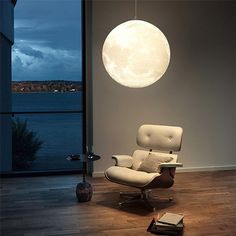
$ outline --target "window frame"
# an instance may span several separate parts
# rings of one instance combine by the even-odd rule
[[[82,63],[81,68],[82,88],[82,110],[80,111],[42,111],[44,112],[36,111],[29,112],[19,111],[10,111],[12,112],[6,111],[0,112],[1,115],[10,115],[13,117],[18,114],[52,114],[59,113],[57,114],[72,113],[70,114],[77,113],[82,113],[82,152],[85,153],[87,152],[87,128],[86,130],[87,124],[87,94],[86,71],[86,53],[87,55],[86,48],[86,0],[81,0],[81,44],[82,48],[81,49]],[[50,170],[36,171],[13,171],[5,173],[1,172],[0,177],[7,177],[40,176],[58,175],[73,174],[82,174],[83,170],[78,169],[73,169]]]

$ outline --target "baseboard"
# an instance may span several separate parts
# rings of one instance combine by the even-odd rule
[[[236,165],[228,165],[226,166],[212,166],[196,167],[189,167],[177,168],[177,171],[175,172],[193,172],[210,171],[215,171],[232,170],[236,170]]]
[[[96,177],[94,178],[99,177],[105,177],[104,172],[105,171],[101,172],[94,172],[92,173],[92,177]]]
[[[177,168],[177,171],[175,171],[179,173],[188,172],[193,172],[210,171],[215,171],[232,170],[236,170],[236,165],[228,165],[226,166],[213,166],[197,167],[187,167]],[[93,172],[92,176],[96,178],[97,177],[104,177],[104,172]]]

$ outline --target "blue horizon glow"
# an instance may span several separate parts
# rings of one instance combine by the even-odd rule
[[[14,23],[15,41],[13,48],[12,55],[13,72],[12,79],[14,81],[32,81],[55,80],[81,81],[82,54],[81,51],[81,26],[81,0],[52,0],[44,1],[22,0],[18,0],[15,9],[15,19]]]

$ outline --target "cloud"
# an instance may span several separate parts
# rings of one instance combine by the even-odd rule
[[[36,58],[41,58],[42,60],[43,56],[43,53],[41,51],[33,49],[32,47],[26,46],[21,46],[23,47],[19,48],[19,51],[24,54],[30,56],[32,56]]]
[[[81,80],[82,63],[81,42],[81,0],[63,0],[53,1],[18,1],[15,8],[15,44],[13,48],[12,60],[13,62],[13,80],[52,80],[56,79],[69,80]]]
[[[46,41],[47,46],[54,48],[61,49],[75,49],[81,46],[81,0],[61,0],[37,1],[23,0],[17,2],[14,12],[15,14],[15,38],[23,40],[37,40],[42,39]]]
[[[41,45],[31,45],[27,42],[23,42],[17,42],[13,50],[13,79],[18,81],[23,80],[81,80],[82,55],[80,50],[73,50],[55,49]],[[23,46],[27,44],[28,46]]]

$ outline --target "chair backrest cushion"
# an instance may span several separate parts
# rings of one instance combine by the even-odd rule
[[[139,129],[137,135],[137,144],[141,147],[149,149],[164,151],[180,151],[181,147],[182,139],[183,128],[174,126],[152,125],[142,125]]]

